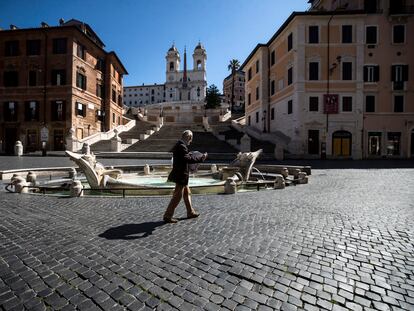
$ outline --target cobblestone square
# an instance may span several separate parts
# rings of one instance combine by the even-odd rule
[[[288,187],[283,190],[274,190],[222,195],[193,196],[194,207],[202,214],[198,219],[186,220],[182,202],[177,211],[182,220],[175,224],[165,224],[160,220],[170,197],[130,198],[61,198],[13,194],[0,190],[0,310],[253,310],[414,310],[414,169],[313,169],[309,184]]]

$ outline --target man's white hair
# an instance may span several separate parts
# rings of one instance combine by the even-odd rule
[[[191,137],[193,137],[193,135],[192,131],[189,130],[185,130],[182,134],[182,139],[187,140]]]

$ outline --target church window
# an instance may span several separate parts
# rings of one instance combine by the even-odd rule
[[[200,60],[198,60],[197,63],[197,70],[201,70],[202,69],[202,65]]]
[[[174,70],[174,63],[172,62],[170,62],[170,70]]]

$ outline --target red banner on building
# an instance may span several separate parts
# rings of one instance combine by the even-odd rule
[[[324,113],[327,114],[337,114],[338,112],[339,99],[339,95],[337,94],[325,94],[324,97]]]

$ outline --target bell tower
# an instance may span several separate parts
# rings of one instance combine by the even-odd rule
[[[206,51],[202,44],[199,42],[197,46],[195,47],[193,55],[193,70],[196,71],[205,71],[206,69],[206,64],[207,56]]]
[[[178,72],[180,68],[180,56],[176,47],[175,48],[175,44],[174,43],[168,51],[166,57],[166,73],[173,72]]]

